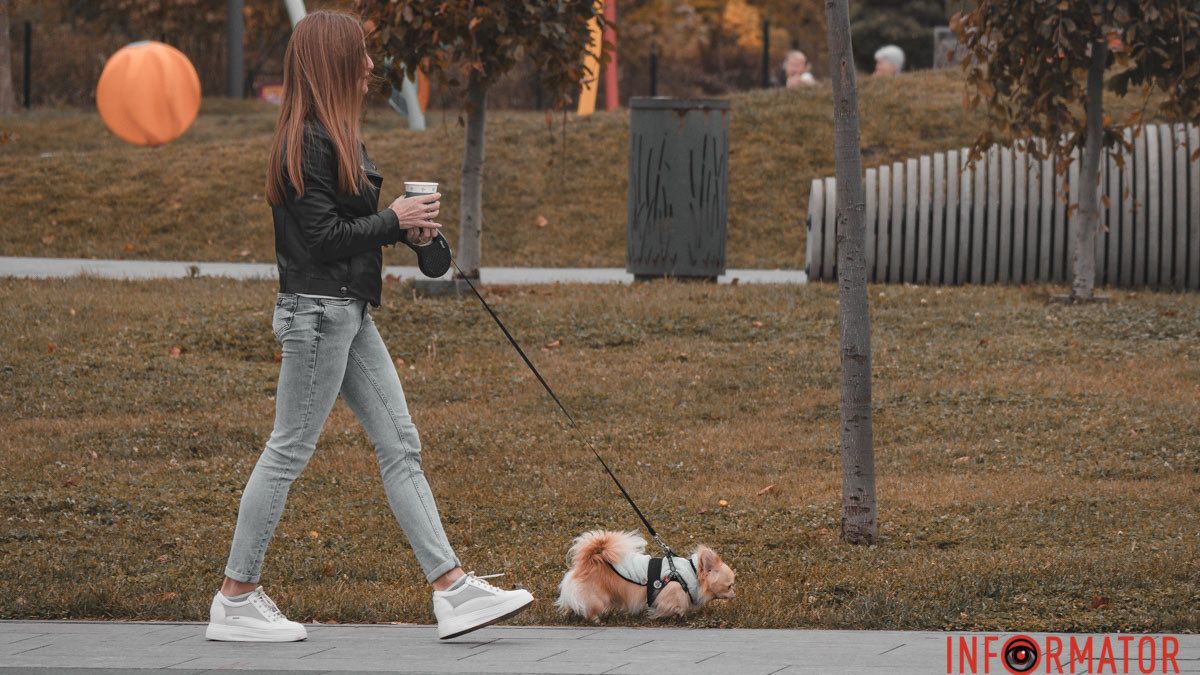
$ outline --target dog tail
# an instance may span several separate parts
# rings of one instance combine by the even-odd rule
[[[584,533],[575,539],[568,553],[568,563],[572,569],[596,566],[605,567],[609,564],[617,564],[630,554],[643,552],[647,544],[646,540],[637,532],[631,531],[592,530]]]
[[[647,542],[641,535],[633,531],[592,530],[584,533],[575,539],[567,555],[570,568],[560,584],[560,595],[555,605],[564,613],[571,611],[584,616],[590,615],[587,589],[603,587],[610,582],[611,570],[607,566],[617,564],[630,554],[643,552]]]

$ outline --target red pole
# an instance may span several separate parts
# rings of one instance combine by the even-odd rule
[[[604,5],[605,26],[603,34],[605,42],[612,44],[611,59],[606,66],[604,75],[605,97],[605,103],[606,111],[614,111],[619,107],[618,72],[617,51],[616,46],[617,40],[614,28],[617,18],[617,0],[605,0]]]

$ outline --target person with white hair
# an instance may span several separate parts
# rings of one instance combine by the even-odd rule
[[[786,88],[806,87],[817,83],[810,71],[810,67],[807,57],[801,50],[790,50],[784,60],[783,67],[786,80]]]
[[[903,51],[899,46],[892,44],[881,47],[874,53],[875,65],[874,76],[890,76],[895,75],[902,71],[905,60],[905,56]]]

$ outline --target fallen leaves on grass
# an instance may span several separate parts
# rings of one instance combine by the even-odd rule
[[[543,228],[548,225],[548,221],[543,215],[539,214],[535,221],[535,225],[539,228]]]

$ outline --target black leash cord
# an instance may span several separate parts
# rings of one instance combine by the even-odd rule
[[[624,497],[640,519],[655,542],[666,554],[667,561],[674,573],[674,567],[672,559],[673,552],[661,539],[653,527],[619,480],[589,440],[584,437],[574,418],[537,369],[516,340],[468,277],[464,274],[453,258],[452,263],[458,274],[458,278],[465,281],[526,364],[568,420],[577,437],[589,448],[619,489]]]

